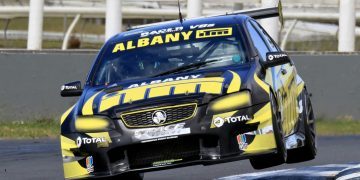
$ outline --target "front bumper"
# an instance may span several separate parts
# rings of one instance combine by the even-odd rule
[[[127,128],[121,119],[116,121],[116,130],[112,130],[108,132],[94,133],[78,133],[62,134],[61,139],[62,153],[64,161],[64,174],[66,179],[70,179],[88,177],[98,177],[111,176],[134,171],[142,172],[197,164],[202,164],[206,165],[244,159],[258,155],[272,153],[276,152],[276,145],[272,127],[272,116],[270,103],[265,103],[226,113],[207,115],[206,110],[207,106],[199,106],[194,116],[190,119],[161,127],[143,128],[139,129],[135,128]],[[214,121],[219,119],[226,120],[220,123]]]

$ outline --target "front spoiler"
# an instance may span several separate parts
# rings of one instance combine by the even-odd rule
[[[135,169],[131,169],[121,172],[119,172],[115,173],[110,171],[106,172],[99,172],[86,176],[82,176],[69,178],[65,178],[70,180],[77,179],[95,179],[108,178],[116,176],[119,176],[130,173],[141,173],[155,171],[164,170],[189,166],[198,165],[204,165],[204,166],[217,164],[226,163],[234,161],[243,160],[252,158],[265,155],[273,154],[277,153],[277,149],[271,149],[269,150],[260,152],[252,154],[247,154],[227,156],[219,158],[213,159],[194,160],[194,161],[185,162],[174,164],[167,165],[163,166],[151,167]]]

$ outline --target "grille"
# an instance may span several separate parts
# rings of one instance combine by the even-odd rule
[[[127,149],[127,153],[130,166],[131,169],[143,168],[147,167],[156,166],[160,164],[159,162],[169,162],[161,165],[175,164],[177,162],[184,162],[189,161],[198,160],[200,151],[199,142],[198,138],[190,137],[182,138],[164,141],[160,141],[148,143],[140,144],[132,146]]]
[[[172,106],[148,109],[144,110],[125,113],[121,114],[121,118],[127,127],[138,127],[136,128],[143,127],[149,127],[162,126],[167,124],[171,124],[177,122],[183,121],[189,119],[193,117],[195,113],[197,105],[196,103],[191,103],[193,104],[187,104]],[[160,124],[156,124],[153,120],[152,116],[155,111],[161,111],[166,113],[166,120],[165,122]]]

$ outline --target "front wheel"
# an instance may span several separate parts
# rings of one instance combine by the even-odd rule
[[[304,123],[305,142],[304,146],[299,148],[295,149],[289,151],[289,157],[287,163],[294,163],[306,161],[314,159],[317,153],[316,135],[315,120],[313,109],[310,98],[307,92],[305,90],[303,93],[304,98],[303,99],[303,103],[304,111],[302,114],[302,123]]]
[[[270,101],[272,109],[273,129],[277,147],[277,153],[275,154],[267,155],[251,158],[250,161],[251,164],[254,169],[262,169],[274,166],[280,165],[286,162],[287,156],[287,151],[285,145],[285,140],[283,131],[281,118],[280,114],[278,110],[278,106],[275,98],[273,94],[271,94],[270,97]]]

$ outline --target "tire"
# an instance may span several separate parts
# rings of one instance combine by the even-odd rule
[[[286,162],[287,156],[287,151],[285,145],[285,140],[282,126],[281,117],[279,112],[277,103],[273,94],[270,95],[270,100],[272,108],[273,129],[277,147],[277,151],[276,154],[265,155],[259,156],[252,158],[250,158],[250,162],[253,168],[256,169],[262,169],[275,166],[280,165]]]
[[[304,146],[296,149],[291,150],[288,152],[289,156],[287,163],[295,163],[299,162],[308,161],[314,159],[317,153],[317,147],[315,119],[313,109],[310,98],[307,92],[305,90],[304,92],[304,98],[303,108],[304,106],[303,121],[304,125],[305,141]]]

